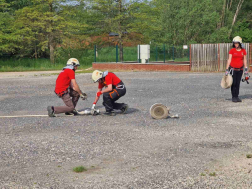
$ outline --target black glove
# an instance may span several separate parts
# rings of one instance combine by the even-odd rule
[[[80,98],[83,100],[86,100],[87,98],[87,94],[82,92],[82,94],[80,94]]]
[[[226,68],[225,74],[226,76],[230,73],[228,68],[227,70]]]
[[[248,68],[245,68],[244,73],[245,77],[249,76],[248,75]]]

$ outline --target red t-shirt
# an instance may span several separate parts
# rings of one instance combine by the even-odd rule
[[[104,83],[101,84],[100,82],[98,88],[101,89],[105,86],[109,86],[107,85],[112,84],[112,86],[115,86],[121,82],[121,80],[113,73],[109,72],[105,78],[105,79]]]
[[[70,85],[71,81],[71,79],[75,79],[75,72],[71,69],[65,69],[63,70],[62,70],[58,77],[56,81],[56,84],[55,91],[57,94],[67,90],[67,89]]]
[[[242,68],[244,63],[244,55],[246,55],[247,54],[245,49],[241,49],[240,51],[237,51],[236,48],[232,48],[229,52],[229,54],[232,54],[232,58],[231,61],[230,66],[234,68]]]

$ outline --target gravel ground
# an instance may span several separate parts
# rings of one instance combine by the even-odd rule
[[[41,117],[0,118],[0,188],[8,189],[37,188],[63,189],[92,188],[102,189],[165,188],[252,188],[252,159],[247,159],[246,155],[252,153],[252,121],[251,117],[252,105],[251,85],[241,84],[240,96],[244,102],[232,104],[230,90],[221,89],[220,82],[223,74],[217,73],[134,72],[116,73],[125,82],[128,94],[118,101],[129,103],[130,109],[126,115],[119,114],[115,117],[97,116],[63,116],[55,118]],[[57,75],[35,76],[30,74],[20,77],[0,77],[0,116],[19,115],[47,115],[46,106],[51,105],[62,105],[62,101],[54,93],[54,86]],[[77,74],[77,81],[82,89],[89,95],[88,101],[79,101],[77,109],[81,110],[91,107],[97,87],[91,80],[91,74]],[[158,102],[171,107],[171,113],[179,113],[180,119],[153,120],[149,115],[149,109],[151,105]],[[87,168],[86,172],[76,173],[71,170],[75,167],[81,165]],[[97,105],[104,111],[100,101]]]

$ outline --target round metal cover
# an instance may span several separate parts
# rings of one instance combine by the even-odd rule
[[[225,89],[230,88],[232,86],[233,80],[233,78],[230,74],[226,75],[228,76],[224,75],[221,81],[221,87]]]
[[[150,109],[150,114],[152,118],[157,119],[165,119],[167,118],[169,113],[169,109],[165,106],[163,104],[157,103],[153,105],[152,105]]]

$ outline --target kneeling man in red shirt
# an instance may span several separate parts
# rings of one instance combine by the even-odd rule
[[[76,58],[72,58],[68,60],[67,65],[67,66],[63,68],[56,81],[56,83],[55,92],[58,97],[62,99],[65,104],[65,106],[48,106],[47,109],[49,118],[50,117],[55,117],[55,114],[64,113],[67,115],[71,115],[72,114],[77,115],[78,113],[75,109],[80,96],[84,101],[87,97],[87,95],[81,91],[75,79],[75,70],[77,70],[78,66],[80,66],[79,62]]]

